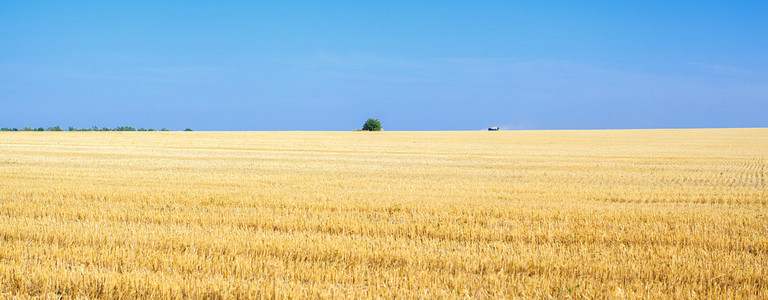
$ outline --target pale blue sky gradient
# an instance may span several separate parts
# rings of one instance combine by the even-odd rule
[[[768,127],[768,1],[495,1],[108,1],[0,1],[0,127],[109,126],[131,125],[135,127],[208,130],[353,130],[370,117],[380,118],[385,130],[479,130],[494,124],[506,129],[547,129]]]

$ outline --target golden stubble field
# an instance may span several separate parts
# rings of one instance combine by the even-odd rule
[[[411,298],[460,297],[493,298],[768,298],[768,129],[705,129],[697,130],[518,131],[494,132],[0,132],[0,297],[189,298],[238,298],[393,297]]]

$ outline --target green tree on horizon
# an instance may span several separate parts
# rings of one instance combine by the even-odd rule
[[[362,130],[369,131],[381,131],[382,129],[381,122],[377,119],[373,118],[369,118],[364,124]]]

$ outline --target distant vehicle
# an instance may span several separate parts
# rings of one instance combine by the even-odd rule
[[[492,126],[488,128],[488,131],[499,131],[499,127],[495,126]]]

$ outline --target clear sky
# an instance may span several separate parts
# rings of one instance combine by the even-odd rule
[[[0,127],[109,126],[131,125],[135,127],[208,130],[351,130],[360,127],[369,116],[380,119],[385,130],[480,130],[494,124],[505,129],[591,129],[614,128],[768,127],[768,1],[272,1],[0,1]]]

